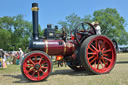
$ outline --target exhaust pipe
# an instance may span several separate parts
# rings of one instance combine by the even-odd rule
[[[32,3],[32,12],[33,26],[33,38],[34,40],[38,40],[39,38],[38,24],[38,9],[39,11],[38,4],[36,3]]]

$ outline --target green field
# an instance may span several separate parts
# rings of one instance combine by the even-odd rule
[[[85,72],[76,72],[71,70],[70,68],[66,67],[58,68],[54,66],[52,74],[48,78],[46,81],[38,82],[31,82],[26,80],[22,75],[20,71],[20,66],[16,65],[9,65],[7,69],[0,69],[0,85],[128,85],[128,53],[122,53],[117,55],[117,59],[116,64],[114,68],[109,74],[99,75],[89,75]]]

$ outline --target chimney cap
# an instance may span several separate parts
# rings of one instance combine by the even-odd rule
[[[32,7],[38,7],[38,3],[32,3]]]

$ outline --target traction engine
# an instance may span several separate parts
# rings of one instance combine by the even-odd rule
[[[66,33],[63,29],[63,33],[58,36],[61,38],[57,39],[55,37],[57,34],[52,29],[50,32],[51,26],[52,25],[48,25],[47,28],[44,33],[44,37],[39,37],[38,26],[38,9],[39,11],[38,5],[37,3],[33,3],[32,5],[32,9],[33,27],[33,37],[31,41],[30,39],[29,48],[30,52],[26,54],[22,62],[21,67],[21,71],[25,78],[32,81],[39,81],[44,80],[49,76],[52,71],[52,62],[49,56],[54,56],[59,55],[63,56],[64,60],[68,63],[67,64],[72,70],[77,71],[85,71],[91,74],[102,74],[109,73],[113,68],[115,64],[116,58],[116,52],[114,48],[114,46],[112,42],[108,37],[101,35],[96,35],[96,31],[93,25],[87,22],[81,23],[80,24],[76,26],[75,30],[73,30],[69,38],[67,38]],[[89,26],[86,30],[85,27],[88,25]],[[72,34],[73,32],[74,34],[73,36]]]

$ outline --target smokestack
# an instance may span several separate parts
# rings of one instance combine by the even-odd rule
[[[39,38],[38,24],[38,9],[39,11],[38,4],[36,3],[32,3],[32,12],[33,26],[33,38],[34,40],[38,40]]]

